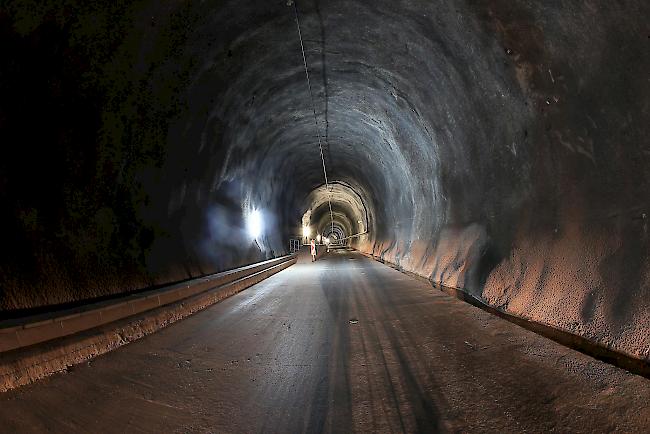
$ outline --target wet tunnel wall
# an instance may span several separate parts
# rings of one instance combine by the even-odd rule
[[[238,266],[285,253],[289,237],[299,235],[302,216],[313,204],[323,180],[316,136],[321,134],[329,178],[352,188],[365,208],[352,210],[344,198],[331,194],[341,214],[349,213],[350,232],[361,213],[368,233],[354,240],[354,246],[446,285],[457,287],[511,313],[558,327],[641,357],[649,357],[650,300],[648,246],[649,176],[649,6],[645,0],[599,1],[300,1],[298,5],[319,124],[315,130],[291,1],[134,2],[16,1],[0,5],[0,31],[4,49],[0,61],[0,217],[1,221],[0,306],[6,314],[125,292]],[[263,215],[264,231],[254,240],[246,231],[246,217],[256,209]]]

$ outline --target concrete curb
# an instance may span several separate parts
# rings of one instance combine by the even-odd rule
[[[88,305],[51,314],[37,315],[15,320],[0,321],[0,353],[36,344],[69,335],[108,323],[155,308],[166,305],[199,293],[211,287],[220,286],[288,260],[289,256],[274,259],[184,282],[153,290],[147,291],[122,298]]]
[[[297,259],[293,256],[286,256],[238,269],[127,297],[128,299],[88,306],[75,313],[63,313],[53,318],[23,319],[23,324],[16,324],[1,330],[6,335],[14,334],[16,338],[2,340],[3,348],[11,348],[0,353],[0,393],[35,381],[107,352],[152,333],[249,287],[294,264]]]
[[[426,277],[403,269],[398,265],[368,253],[357,251],[365,256],[421,281],[427,282],[433,287],[471,305],[515,324],[523,328],[545,337],[565,346],[602,361],[626,370],[634,374],[650,378],[650,361],[638,358],[626,353],[612,349],[581,336],[541,323],[529,320],[503,311],[487,304],[459,288],[448,287],[432,281]]]

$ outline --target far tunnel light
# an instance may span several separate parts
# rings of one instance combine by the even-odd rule
[[[261,212],[258,210],[253,210],[249,215],[247,219],[247,229],[249,234],[252,238],[257,239],[261,235],[263,227],[262,216]]]
[[[320,243],[321,241],[321,236],[319,233],[316,238],[317,243]]]
[[[310,236],[310,228],[308,226],[304,226],[303,229],[303,236],[307,238]]]

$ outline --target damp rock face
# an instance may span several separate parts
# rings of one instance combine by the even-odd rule
[[[283,1],[143,2],[102,6],[79,1],[13,2],[0,8],[0,28],[5,52],[0,60],[0,214],[3,245],[0,264],[0,306],[4,311],[44,306],[109,295],[229,268],[286,253],[289,237],[300,235],[302,219],[309,210],[315,230],[323,231],[328,223],[317,134],[321,134],[329,177],[337,186],[331,197],[340,233],[367,232],[353,241],[356,247],[440,283],[461,288],[504,310],[585,336],[640,357],[647,357],[650,295],[648,272],[649,158],[648,3],[640,0],[604,3],[487,0],[482,2],[368,1],[297,2],[319,126],[316,132],[292,6]],[[259,209],[265,226],[261,236],[253,241],[246,230],[246,215]]]

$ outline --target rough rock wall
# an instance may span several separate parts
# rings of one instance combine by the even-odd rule
[[[0,311],[31,308],[116,294],[238,266],[281,254],[284,243],[252,240],[246,233],[245,216],[250,210],[245,180],[223,181],[218,191],[210,188],[220,173],[220,160],[226,152],[210,134],[220,136],[218,125],[186,141],[177,120],[189,111],[186,91],[197,61],[186,46],[202,13],[186,3],[158,2],[95,2],[54,0],[3,2],[0,6],[0,32],[3,50],[0,62],[0,217],[2,246],[0,253]],[[214,155],[209,162],[199,151],[204,147]]]
[[[480,109],[477,117],[465,126],[471,132],[471,123],[489,119],[494,130],[507,132],[502,137],[483,140],[473,146],[458,146],[466,155],[463,159],[441,152],[441,188],[447,208],[439,232],[410,243],[399,237],[373,239],[359,245],[361,249],[376,254],[442,284],[463,289],[508,312],[575,333],[637,357],[650,359],[650,295],[648,213],[650,203],[648,134],[650,127],[648,66],[648,6],[639,2],[596,3],[592,2],[558,2],[541,4],[496,1],[478,3],[480,25],[493,35],[498,45],[492,55],[503,63],[506,75],[514,77],[522,116],[504,119],[501,103]],[[470,168],[461,163],[469,159]]]

